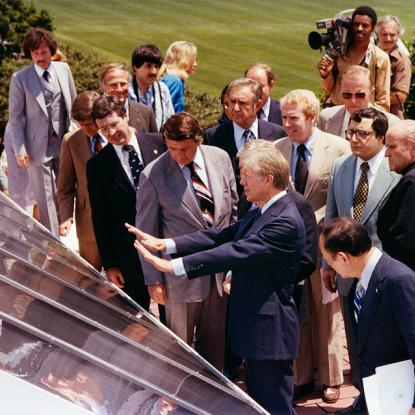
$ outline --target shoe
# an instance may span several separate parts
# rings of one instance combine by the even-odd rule
[[[315,386],[314,382],[310,382],[305,384],[299,385],[295,385],[294,388],[294,392],[293,399],[294,401],[299,400],[303,398],[314,391]]]
[[[340,396],[340,385],[334,386],[329,386],[323,385],[323,391],[322,400],[326,403],[336,403]]]

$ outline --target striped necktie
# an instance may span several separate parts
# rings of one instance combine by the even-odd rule
[[[187,166],[190,170],[192,183],[194,190],[198,199],[200,208],[203,216],[206,221],[210,227],[213,226],[214,214],[214,203],[213,198],[210,191],[204,183],[196,172],[194,166],[194,162],[190,162]]]
[[[358,321],[359,313],[360,313],[362,306],[363,299],[365,294],[365,290],[359,283],[356,285],[356,289],[354,299],[354,313],[356,321],[357,323]]]

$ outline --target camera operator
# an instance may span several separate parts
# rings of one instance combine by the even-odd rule
[[[343,74],[348,67],[352,65],[358,65],[366,67],[370,70],[372,81],[375,86],[375,104],[389,112],[390,100],[390,64],[388,55],[383,51],[371,42],[371,36],[377,22],[377,16],[375,10],[368,6],[360,6],[354,10],[352,17],[352,28],[349,34],[349,42],[345,54],[334,59],[326,55],[322,58],[317,67],[322,81],[322,85],[326,93],[330,105],[339,105],[343,104],[343,99],[341,93],[340,87]]]
[[[408,96],[410,88],[412,71],[412,65],[408,56],[398,46],[399,37],[402,32],[399,17],[387,15],[380,18],[376,25],[375,29],[377,34],[379,47],[388,54],[391,66],[390,105],[390,112],[398,116],[399,118],[404,119],[404,104]]]

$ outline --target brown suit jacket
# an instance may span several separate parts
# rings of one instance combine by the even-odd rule
[[[60,216],[60,223],[64,222],[68,219],[73,218],[74,202],[76,203],[75,208],[75,218],[77,231],[77,235],[80,240],[94,241],[95,239],[92,223],[91,214],[91,210],[87,186],[86,171],[86,165],[91,156],[89,142],[88,138],[80,128],[74,132],[68,133],[64,136],[61,147],[60,168],[58,183],[58,190],[57,194]]]
[[[309,168],[309,172],[304,195],[310,203],[315,213],[317,222],[324,218],[327,195],[327,191],[330,175],[334,160],[343,155],[351,153],[350,149],[349,142],[337,136],[326,133],[316,128],[317,135]],[[289,138],[286,137],[274,142],[277,149],[281,151],[291,167],[292,153],[293,145]],[[291,185],[294,189],[294,183],[290,174]]]

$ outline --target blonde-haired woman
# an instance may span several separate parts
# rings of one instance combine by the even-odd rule
[[[177,41],[170,45],[167,51],[162,65],[159,71],[158,77],[168,86],[175,112],[184,112],[184,82],[188,77],[189,75],[193,74],[197,66],[196,57],[197,59],[197,48],[191,41]]]

